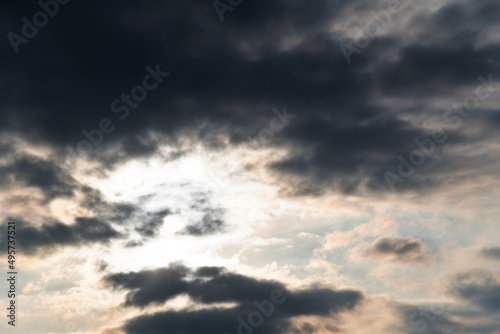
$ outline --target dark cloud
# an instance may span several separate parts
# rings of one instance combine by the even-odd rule
[[[171,333],[204,334],[208,330],[219,333],[236,333],[239,323],[237,320],[238,317],[246,318],[248,314],[254,310],[247,306],[227,309],[221,308],[215,308],[193,311],[186,311],[188,310],[160,312],[148,315],[144,315],[130,320],[124,327],[125,333],[142,333],[146,334],[161,333]],[[259,333],[267,334],[276,333],[285,333],[289,326],[289,322],[285,319],[280,317],[275,317],[271,319],[265,319],[262,325],[258,327]]]
[[[285,291],[285,288],[283,284],[273,281],[258,280],[238,274],[228,273],[220,273],[218,276],[214,276],[207,280],[195,280],[191,286],[189,292],[189,296],[196,301],[205,304],[228,302],[245,303],[250,303],[255,299],[261,299],[268,298],[271,291],[278,289]]]
[[[428,257],[425,250],[425,245],[421,240],[409,237],[391,236],[393,237],[382,237],[374,241],[374,243],[369,247],[361,252],[361,256],[369,259],[380,260],[396,261],[408,263],[423,262],[427,261]]]
[[[211,201],[211,191],[197,191],[191,194],[192,198],[190,206],[191,211],[198,213],[199,219],[192,221],[181,231],[178,233],[196,236],[203,236],[223,232],[227,229],[227,224],[224,217],[226,210],[223,208],[215,206]]]
[[[195,276],[198,277],[214,277],[218,276],[224,271],[223,268],[219,267],[199,267],[195,272]]]
[[[463,299],[478,305],[486,309],[496,311],[500,310],[500,283],[491,273],[477,270],[455,275],[454,284],[451,288],[453,293]]]
[[[81,207],[88,209],[104,219],[111,221],[120,225],[123,225],[141,211],[139,206],[130,203],[120,202],[110,202],[105,199],[101,191],[86,185],[80,185],[79,189],[82,195],[80,202]]]
[[[387,187],[382,173],[390,166],[398,166],[397,152],[411,151],[411,146],[414,139],[425,137],[425,133],[402,121],[387,119],[374,119],[362,125],[350,124],[340,124],[335,119],[307,118],[303,117],[299,124],[292,125],[286,133],[287,137],[294,145],[297,152],[286,159],[272,164],[271,168],[282,173],[295,175],[299,178],[299,182],[293,182],[290,188],[291,194],[319,194],[332,185],[337,187],[346,193],[356,192],[361,184],[366,182],[367,174],[374,177],[367,183],[374,188]],[[305,176],[307,184],[302,183]]]
[[[435,46],[445,41],[448,42],[441,47],[451,49],[456,49],[468,44],[472,43],[480,38],[480,33],[484,32],[498,24],[498,20],[496,20],[500,14],[500,7],[497,2],[490,0],[484,0],[480,1],[461,1],[457,3],[450,3],[445,5],[432,15],[417,15],[412,18],[412,23],[419,31],[417,38],[422,43]],[[423,39],[425,32],[430,30],[431,28],[435,33],[427,36]]]
[[[121,282],[121,278],[129,278],[128,283],[115,285],[117,287],[131,290],[127,295],[126,306],[139,306],[143,307],[151,303],[162,303],[180,294],[187,294],[196,301],[206,304],[225,302],[247,302],[256,297],[264,298],[274,289],[285,289],[283,285],[273,281],[260,281],[244,276],[225,272],[223,268],[213,267],[200,267],[188,281],[187,276],[192,272],[185,266],[175,264],[165,269],[159,269],[152,271],[145,271],[136,273],[116,274],[106,277],[106,282],[112,282],[117,279]]]
[[[167,333],[203,333],[208,328],[213,331],[234,331],[239,324],[235,321],[239,317],[246,318],[255,307],[252,303],[271,299],[272,291],[280,291],[280,300],[285,302],[274,305],[273,319],[265,322],[258,330],[264,333],[285,333],[290,326],[289,318],[308,315],[315,316],[331,316],[342,311],[351,310],[362,301],[363,296],[360,292],[352,290],[335,290],[327,288],[312,287],[304,290],[291,290],[278,281],[262,280],[227,272],[224,268],[212,267],[203,267],[193,271],[179,264],[173,264],[167,268],[131,273],[112,274],[105,277],[105,281],[112,284],[116,288],[131,290],[127,293],[125,305],[142,307],[152,304],[162,303],[181,294],[187,295],[195,302],[208,305],[219,303],[237,303],[236,307],[224,308],[214,307],[196,311],[192,310],[170,311],[140,316],[127,322],[124,329],[129,333],[156,333],[160,328]],[[162,328],[167,322],[171,325]]]
[[[194,224],[186,226],[185,232],[190,235],[200,236],[213,234],[217,232],[222,232],[224,229],[226,224],[223,217],[225,210],[220,208],[215,209],[213,208],[206,208],[204,212],[202,219],[198,222]]]
[[[449,306],[441,303],[425,305],[416,306],[414,305],[398,305],[397,309],[400,313],[402,317],[402,325],[406,333],[413,334],[429,333],[430,334],[463,334],[468,333],[467,330],[473,329],[461,322],[451,318],[448,310],[444,310]],[[489,331],[479,331],[476,333],[494,333]],[[479,328],[473,328],[477,330]]]
[[[488,334],[492,334],[498,332],[498,320],[490,313],[482,313],[469,306],[465,308],[446,302],[441,299],[433,303],[428,303],[416,305],[404,304],[399,304],[394,307],[401,316],[402,327],[405,333],[414,334],[428,333],[433,334],[465,334],[469,333]]]
[[[151,271],[144,271],[136,273],[126,273],[114,274],[106,277],[106,281],[111,284],[116,288],[121,288],[131,290],[126,297],[125,306],[138,306],[143,307],[153,303],[162,303],[169,299],[186,292],[189,286],[185,279],[190,271],[189,269],[181,265],[171,265],[170,267]]]
[[[112,226],[107,223],[94,218],[77,217],[73,225],[67,225],[59,222],[43,224],[41,227],[35,227],[24,221],[19,219],[12,219],[8,221],[16,221],[16,228],[17,244],[16,251],[31,255],[43,255],[59,246],[81,246],[93,243],[108,243],[111,239],[123,238],[122,234],[115,230]],[[6,247],[6,240],[1,239],[0,244],[1,247]],[[8,229],[4,224],[1,228]]]
[[[144,139],[147,133],[160,133],[173,143],[189,129],[209,148],[217,148],[222,142],[220,135],[227,136],[233,145],[245,143],[249,135],[255,135],[272,117],[271,108],[286,103],[292,113],[300,115],[269,145],[283,145],[289,149],[288,157],[270,164],[270,168],[278,173],[278,179],[290,184],[285,193],[296,195],[317,195],[327,190],[336,189],[346,193],[359,192],[364,186],[373,191],[387,189],[382,172],[399,164],[398,154],[412,151],[414,139],[427,136],[423,128],[394,114],[402,115],[407,111],[390,109],[371,97],[380,91],[388,97],[416,97],[426,108],[424,99],[468,85],[480,74],[497,73],[498,64],[491,61],[497,53],[498,45],[475,46],[479,23],[492,25],[499,6],[493,1],[467,2],[447,5],[433,13],[422,11],[412,27],[422,29],[422,37],[405,44],[392,34],[375,38],[350,66],[337,45],[346,31],[329,32],[332,21],[352,14],[361,15],[383,8],[375,3],[362,9],[358,3],[347,1],[290,2],[276,0],[257,4],[245,2],[232,12],[227,12],[228,19],[221,24],[210,2],[192,0],[179,5],[156,1],[140,4],[129,1],[72,3],[61,7],[58,15],[15,55],[5,39],[2,65],[4,78],[15,80],[3,90],[1,125],[13,132],[24,133],[28,140],[48,142],[63,155],[68,144],[73,147],[84,138],[82,130],[95,128],[103,117],[110,117],[117,127],[90,156],[110,169],[125,161],[154,155],[161,140]],[[158,64],[173,74],[122,122],[110,110],[110,102],[139,83],[145,74],[145,66]],[[17,177],[30,185],[43,187],[50,198],[71,194],[71,184],[56,180],[47,163],[23,158],[3,171],[9,176],[17,170]],[[22,24],[19,18],[40,9],[34,4],[2,4],[3,30],[19,32]],[[213,233],[223,225],[218,210],[206,214],[198,223],[187,228],[190,234]],[[438,185],[437,169],[423,166],[424,178],[414,178],[405,184],[405,189]],[[423,42],[439,35],[443,32],[447,42],[453,34],[452,43],[440,41],[431,47]],[[300,37],[299,42],[283,51],[282,45],[288,36]],[[386,57],[386,50],[395,50],[397,57]],[[116,151],[108,152],[104,147],[114,147]],[[459,32],[453,28],[461,21]],[[454,161],[442,165],[445,169]]]
[[[257,159],[265,163],[284,196],[320,196],[326,192],[383,197],[388,190],[384,172],[397,170],[399,154],[405,157],[416,148],[414,140],[429,137],[430,128],[445,126],[434,120],[446,112],[448,103],[461,102],[465,90],[473,94],[479,75],[500,80],[498,29],[500,10],[499,0],[464,0],[428,7],[412,2],[407,10],[393,16],[385,32],[375,37],[348,64],[339,45],[344,40],[351,41],[356,29],[372,20],[372,12],[386,9],[386,3],[344,0],[294,0],[243,1],[220,22],[211,0],[165,1],[73,1],[59,7],[59,13],[15,54],[7,37],[0,44],[0,155],[0,184],[4,189],[22,188],[27,195],[10,201],[15,205],[35,198],[32,189],[40,190],[45,197],[37,203],[45,205],[58,198],[72,199],[90,214],[67,226],[56,219],[39,227],[17,218],[20,252],[37,255],[64,246],[83,246],[123,238],[123,247],[137,247],[157,236],[164,217],[174,212],[175,208],[161,207],[149,212],[141,204],[108,201],[99,190],[77,183],[70,152],[86,137],[84,130],[98,129],[101,121],[107,117],[115,129],[101,138],[88,154],[90,175],[102,178],[131,159],[144,160],[153,157],[169,162],[188,154],[194,147],[218,153],[233,148],[263,149]],[[270,291],[280,289],[287,297],[287,302],[276,309],[275,316],[258,330],[263,333],[319,332],[314,323],[292,324],[292,316],[327,316],[356,307],[364,297],[357,291],[312,287],[301,290],[288,289],[282,282],[256,279],[211,266],[192,270],[176,263],[166,268],[108,275],[106,281],[116,288],[128,291],[124,305],[142,307],[163,303],[183,294],[207,309],[190,309],[141,315],[124,325],[128,333],[178,333],[235,332],[236,318],[253,311],[252,301],[268,299]],[[500,121],[493,99],[477,113],[465,128],[448,131],[449,139],[396,191],[425,193],[445,184],[451,192],[456,182],[474,182],[478,177],[496,177],[497,140]],[[428,260],[423,241],[407,237],[384,237],[376,240],[359,254],[366,259],[416,264]],[[493,312],[498,311],[498,281],[493,277],[468,273],[458,277],[455,289],[460,301]],[[228,231],[224,208],[211,204],[207,194],[195,198],[190,209],[199,215],[181,232],[198,237]],[[111,109],[111,103],[143,82],[147,66],[157,66],[171,74],[123,119]],[[21,33],[23,15],[30,19],[40,8],[37,1],[0,3],[0,28],[4,36],[10,32]],[[476,326],[444,313],[428,324],[428,333],[458,333],[459,328],[472,333],[494,333],[498,328]],[[258,134],[275,116],[272,110],[286,105],[295,118],[265,144],[258,140]],[[19,143],[38,144],[54,153],[50,160],[28,155],[24,144],[10,142],[9,137],[19,139]],[[488,156],[469,158],[467,143],[486,148]],[[499,248],[484,248],[479,254],[490,259],[500,259]],[[51,282],[54,290],[65,288],[64,282]],[[159,151],[164,144],[172,148],[170,154]],[[237,306],[223,307],[216,303],[233,303]]]
[[[498,73],[500,69],[498,65],[490,65],[488,61],[500,48],[496,46],[489,46],[476,51],[471,43],[458,49],[449,50],[445,47],[429,47],[417,45],[412,45],[400,50],[400,61],[393,64],[388,64],[383,73],[384,78],[382,88],[388,95],[406,95],[413,96],[417,94],[423,97],[429,97],[445,94],[452,90],[475,84],[475,80],[479,75],[486,76],[491,73]],[[456,71],[459,65],[463,66],[462,70]],[[458,96],[460,100],[466,96]]]
[[[140,222],[138,227],[136,227],[136,231],[140,233],[145,238],[157,236],[161,227],[163,223],[163,220],[167,215],[171,213],[171,211],[167,209],[168,210],[163,210],[158,212],[152,213],[146,213],[144,217],[140,218]]]
[[[445,6],[436,12],[420,11],[411,26],[417,33],[403,44],[404,31],[377,36],[349,65],[338,45],[350,32],[340,28],[332,32],[332,21],[347,22],[345,18],[371,18],[370,12],[387,8],[381,3],[367,5],[345,0],[308,2],[275,0],[257,4],[245,1],[220,22],[211,2],[192,0],[178,4],[156,1],[141,3],[126,1],[72,3],[61,7],[58,15],[15,55],[6,39],[2,47],[3,61],[0,66],[5,80],[12,82],[2,90],[0,127],[24,134],[29,141],[40,141],[51,144],[63,160],[68,144],[73,148],[85,138],[81,131],[97,128],[101,119],[108,117],[116,128],[88,155],[105,169],[115,168],[129,159],[141,159],[158,155],[158,145],[167,143],[177,148],[180,138],[189,137],[212,151],[228,145],[248,144],[273,117],[272,108],[287,104],[291,113],[301,115],[267,144],[288,149],[288,156],[269,165],[281,184],[291,184],[282,191],[290,195],[318,195],[331,189],[347,193],[388,191],[383,172],[399,165],[398,155],[412,152],[414,140],[428,135],[424,127],[406,118],[413,113],[396,105],[389,107],[382,100],[395,98],[416,99],[414,104],[426,110],[434,108],[427,104],[428,98],[444,96],[473,83],[477,76],[498,73],[499,63],[492,61],[498,53],[498,46],[492,42],[478,45],[480,21],[491,26],[499,6],[493,1],[467,2]],[[157,65],[172,74],[123,120],[110,110],[111,102],[142,82],[147,67]],[[399,191],[436,187],[441,183],[443,169],[464,158],[446,156],[446,163],[432,161],[420,170],[426,177],[413,177]],[[36,12],[38,6],[2,4],[3,31],[19,32],[22,24],[18,17]],[[204,220],[209,232],[219,227],[220,220],[208,214]],[[205,233],[204,228],[193,226],[190,233]],[[170,159],[186,153],[190,148],[179,149]],[[433,37],[437,41],[431,45],[424,42]],[[463,28],[454,31],[458,19]]]
[[[137,240],[131,240],[124,243],[124,247],[129,248],[139,247],[145,244],[144,243],[144,242]]]
[[[35,187],[39,189],[44,193],[47,202],[58,197],[71,197],[74,193],[77,183],[71,176],[60,171],[55,168],[50,161],[45,160],[32,156],[25,155],[16,157],[15,160],[6,165],[0,167],[0,184],[4,187],[10,186],[25,187]]]
[[[480,254],[484,257],[491,259],[500,260],[500,247],[492,247],[488,248],[483,248],[480,252]]]
[[[143,240],[130,240],[125,243],[126,247],[134,247],[142,245],[143,241],[157,236],[163,223],[164,217],[171,213],[171,209],[166,209],[150,212],[142,210],[142,206],[124,202],[110,202],[105,199],[101,191],[97,189],[82,185],[81,190],[83,194],[83,200],[81,200],[80,205],[92,211],[100,217],[123,227],[128,231],[135,230]]]

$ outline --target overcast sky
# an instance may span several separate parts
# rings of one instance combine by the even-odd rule
[[[4,1],[0,6],[0,29],[4,37],[0,47],[0,225],[1,271],[7,272],[7,221],[16,221],[18,283],[16,327],[9,326],[3,312],[0,332],[22,334],[375,334],[497,334],[500,327],[500,139],[500,3],[496,0],[400,0],[380,1],[342,0],[275,0],[95,1],[43,0],[39,1]],[[5,279],[0,296],[2,310],[8,302]]]

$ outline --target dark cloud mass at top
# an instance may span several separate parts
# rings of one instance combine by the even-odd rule
[[[167,141],[175,141],[190,128],[208,149],[225,145],[215,134],[227,136],[230,145],[242,145],[268,121],[273,107],[285,104],[301,118],[284,131],[282,137],[269,144],[289,148],[289,156],[274,162],[268,167],[295,187],[287,193],[297,195],[317,195],[332,187],[346,193],[358,192],[364,189],[375,192],[388,190],[383,173],[387,170],[395,171],[399,163],[398,155],[408,155],[415,147],[413,141],[429,136],[430,130],[405,119],[404,115],[412,115],[412,108],[426,108],[442,115],[446,110],[426,103],[426,99],[440,97],[450,103],[449,92],[475,85],[477,76],[493,74],[494,81],[498,81],[498,44],[477,42],[486,38],[480,34],[485,27],[495,26],[498,4],[492,0],[446,5],[435,13],[419,11],[411,4],[399,14],[394,14],[391,25],[402,15],[416,21],[407,39],[389,26],[386,34],[379,35],[348,64],[338,44],[354,31],[331,27],[331,22],[343,22],[355,9],[359,20],[368,19],[371,11],[382,11],[388,7],[382,3],[359,4],[351,1],[267,1],[263,3],[244,1],[220,23],[211,2],[190,0],[181,3],[169,1],[132,2],[72,2],[60,8],[60,13],[15,55],[7,38],[3,42],[1,68],[6,83],[1,101],[3,130],[23,133],[29,140],[46,142],[58,149],[62,158],[67,144],[74,148],[84,137],[81,130],[98,128],[101,118],[109,118],[117,129],[104,137],[102,146],[94,147],[90,157],[111,168],[128,159],[151,155],[156,151],[157,140],[145,142],[138,138],[152,132],[161,133]],[[145,67],[157,65],[172,74],[123,120],[110,110],[111,102],[141,82],[146,72]],[[412,177],[398,191],[434,187],[442,181],[442,169],[462,157],[447,155],[439,166],[434,159],[419,168],[427,177]],[[2,4],[3,29],[19,33],[21,15],[29,15],[38,9],[35,5]],[[467,138],[453,132],[453,139],[444,145],[458,145]],[[383,98],[397,98],[401,103],[396,107],[382,103]],[[105,147],[118,147],[118,152],[104,154]],[[407,105],[404,100],[419,98],[414,106]],[[451,28],[459,17],[461,24],[458,30]],[[52,188],[53,195],[65,190]],[[291,37],[297,40],[289,46]]]

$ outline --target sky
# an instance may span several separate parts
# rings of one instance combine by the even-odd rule
[[[0,285],[1,333],[36,334],[488,334],[500,331],[500,142],[500,3],[496,0],[393,0],[385,1],[335,0],[275,0],[97,1],[43,0],[39,1],[5,1],[0,4],[0,29],[5,36],[0,44],[0,269],[5,277]],[[16,297],[8,297],[8,223],[15,222]],[[15,326],[9,323],[7,307],[15,300]]]

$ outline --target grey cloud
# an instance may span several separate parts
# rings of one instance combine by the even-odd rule
[[[117,288],[128,290],[125,305],[142,307],[152,304],[162,303],[178,295],[187,295],[196,302],[208,305],[216,303],[233,302],[238,306],[227,308],[212,307],[202,310],[187,310],[160,312],[148,315],[142,315],[128,321],[124,327],[127,333],[155,333],[161,329],[169,333],[204,333],[208,327],[213,331],[234,331],[237,325],[236,317],[245,317],[254,307],[253,302],[269,299],[271,291],[280,290],[286,298],[285,303],[275,306],[272,320],[267,321],[258,330],[264,333],[285,333],[291,325],[290,318],[304,315],[331,316],[337,313],[350,310],[362,302],[363,296],[360,292],[353,290],[335,290],[327,288],[312,287],[301,290],[291,290],[278,281],[262,280],[228,272],[224,268],[210,267],[203,267],[193,271],[180,264],[173,264],[167,268],[131,273],[112,274],[105,277],[105,281]],[[163,327],[167,322],[169,326]]]
[[[497,260],[500,260],[500,247],[491,247],[487,248],[483,248],[480,252],[480,255],[486,258]]]
[[[162,303],[169,299],[185,292],[189,287],[188,283],[185,279],[190,271],[189,269],[181,265],[173,264],[167,268],[149,271],[144,271],[136,273],[123,273],[110,275],[105,278],[106,281],[116,288],[132,290],[126,296],[125,306],[138,306],[143,307],[153,303]]]
[[[77,217],[73,225],[68,225],[58,222],[44,224],[40,227],[35,227],[24,221],[19,219],[9,219],[16,222],[17,251],[25,254],[42,256],[57,247],[64,246],[81,246],[93,243],[107,243],[113,239],[123,238],[123,235],[117,231],[109,224],[94,218]],[[0,242],[0,247],[6,247],[6,241],[2,239]],[[7,229],[4,224],[1,228]]]
[[[147,213],[142,217],[139,218],[140,222],[139,226],[135,229],[144,237],[148,238],[149,237],[153,237],[158,235],[160,229],[163,223],[163,220],[165,216],[171,213],[169,209],[164,210],[152,213]]]
[[[168,268],[164,268],[133,273],[126,273],[112,274],[105,277],[105,281],[112,284],[116,288],[130,290],[126,298],[126,306],[134,305],[143,307],[151,303],[162,303],[180,294],[185,294],[197,301],[204,304],[209,304],[225,302],[250,303],[255,299],[266,299],[270,292],[277,289],[284,291],[291,302],[288,306],[283,306],[284,311],[290,314],[303,315],[311,314],[324,315],[330,312],[345,308],[352,308],[362,299],[362,295],[357,291],[349,290],[333,290],[325,288],[312,288],[305,290],[290,291],[280,282],[268,280],[261,280],[228,272],[224,268],[214,267],[200,267],[195,272],[180,264],[171,264]]]
[[[428,257],[425,250],[425,245],[421,240],[409,237],[391,236],[393,237],[382,237],[374,241],[372,245],[362,251],[361,255],[366,258],[370,259],[394,261],[411,263],[414,262],[424,262],[428,260]]]
[[[185,229],[187,234],[197,236],[213,234],[224,230],[226,224],[223,217],[225,210],[220,208],[216,209],[211,208],[203,211],[205,211],[201,220],[195,224],[189,225]]]
[[[427,303],[415,305],[409,304],[399,304],[395,305],[395,309],[401,315],[401,327],[405,333],[414,334],[430,333],[431,334],[466,334],[470,333],[485,334],[492,334],[498,331],[499,322],[491,312],[482,312],[470,307],[461,307],[461,305],[445,302],[441,299],[433,303]]]
[[[33,187],[39,188],[44,194],[47,202],[58,197],[71,197],[77,187],[76,181],[69,175],[58,175],[59,171],[55,169],[50,161],[45,160],[32,156],[15,156],[15,160],[5,165],[0,167],[0,183],[2,186]],[[63,176],[65,181],[61,180]]]
[[[201,191],[192,193],[193,198],[191,202],[190,209],[194,212],[198,212],[199,219],[190,222],[180,234],[186,234],[194,236],[201,236],[224,232],[227,227],[227,223],[224,217],[226,210],[211,203],[211,192],[209,191],[205,192]]]
[[[478,305],[486,309],[497,311],[500,310],[500,284],[496,278],[491,273],[483,271],[477,270],[473,271],[462,273],[455,276],[454,284],[452,287],[452,292],[456,294],[463,299]]]

